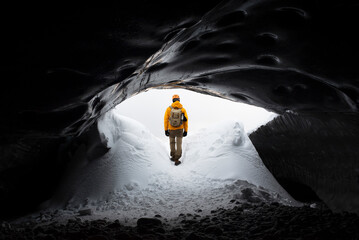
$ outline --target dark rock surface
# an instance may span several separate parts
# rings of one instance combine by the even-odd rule
[[[292,134],[290,138],[284,135],[296,132],[297,124],[276,124],[285,138],[265,140],[266,134],[258,133],[254,144],[275,176],[285,184],[291,182],[307,185],[321,198],[334,196],[333,202],[327,204],[337,210],[357,212],[358,184],[353,180],[358,176],[352,171],[357,171],[357,137],[349,133],[357,131],[359,94],[357,61],[359,57],[358,36],[355,32],[359,19],[358,10],[359,6],[355,1],[295,0],[225,1],[209,12],[219,1],[182,1],[174,6],[164,1],[134,1],[86,4],[63,1],[45,3],[9,3],[2,6],[4,10],[0,20],[4,43],[1,45],[4,62],[0,66],[2,81],[0,100],[2,114],[0,120],[0,218],[8,218],[20,215],[34,209],[37,205],[50,197],[67,164],[79,157],[93,161],[107,150],[97,133],[95,124],[98,117],[132,95],[152,87],[180,87],[262,107],[282,114],[288,110],[301,114],[316,113],[311,115],[308,127],[303,135]],[[322,129],[322,123],[328,123],[328,111],[332,122],[322,132],[311,138],[308,134]],[[305,147],[297,146],[299,139],[305,139]],[[271,155],[277,156],[283,165],[279,166]],[[288,156],[289,148],[291,155],[288,161],[281,154]],[[342,118],[341,113],[352,116]],[[289,127],[286,132],[281,126]],[[299,124],[304,123],[299,116]],[[335,122],[340,122],[338,130]],[[335,146],[334,139],[340,144]]]
[[[271,172],[275,175],[277,179],[287,190],[294,197],[303,201],[314,200],[315,198],[311,190],[333,210],[336,211],[344,210],[359,213],[359,202],[356,197],[359,196],[359,152],[353,149],[359,149],[359,127],[358,114],[350,113],[317,113],[297,114],[287,113],[276,118],[265,126],[263,126],[249,136],[264,163]],[[310,188],[300,191],[300,184]],[[307,194],[310,199],[305,199]]]
[[[305,240],[352,239],[359,239],[359,217],[354,214],[345,213],[336,215],[327,209],[314,209],[307,206],[298,208],[285,206],[277,204],[263,204],[255,205],[247,204],[242,206],[236,206],[231,210],[218,209],[211,215],[198,219],[185,215],[177,221],[169,221],[152,218],[145,218],[139,219],[136,227],[122,225],[118,220],[112,221],[104,220],[83,221],[79,218],[71,220],[64,224],[54,223],[38,225],[34,223],[14,224],[3,222],[0,226],[0,239],[106,239],[301,239]]]

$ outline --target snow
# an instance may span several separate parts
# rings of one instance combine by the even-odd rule
[[[234,202],[240,203],[247,202],[278,202],[288,205],[299,205],[296,201],[280,186],[269,171],[265,167],[245,131],[243,125],[240,121],[227,120],[199,130],[183,139],[183,149],[182,164],[176,167],[169,159],[169,144],[156,137],[142,124],[130,118],[120,115],[115,109],[102,116],[98,123],[98,130],[110,149],[104,156],[90,162],[80,161],[70,167],[71,170],[52,200],[47,203],[48,209],[57,209],[57,218],[72,218],[80,209],[92,209],[93,214],[82,218],[89,219],[96,219],[101,218],[118,219],[130,225],[135,223],[138,218],[146,216],[153,217],[158,214],[167,219],[175,219],[179,214],[194,213],[205,215],[217,208],[228,208],[233,207]]]

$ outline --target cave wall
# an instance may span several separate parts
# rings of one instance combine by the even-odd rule
[[[194,24],[209,10],[221,1],[210,0],[205,3],[185,1],[177,6],[170,5],[165,1],[156,1],[136,0],[128,2],[120,1],[89,3],[69,1],[64,0],[45,3],[26,2],[20,3],[11,2],[3,3],[0,18],[3,40],[1,45],[2,61],[0,67],[1,83],[0,106],[1,110],[0,125],[0,219],[15,217],[36,209],[39,204],[50,198],[70,162],[80,156],[89,162],[106,150],[97,134],[96,121],[106,103],[103,99],[96,97],[98,93],[116,83],[121,82],[134,72],[152,54],[156,51],[177,32]]]
[[[2,141],[0,151],[1,158],[0,171],[0,213],[1,218],[7,218],[22,215],[29,212],[29,209],[34,210],[42,200],[49,198],[54,191],[54,186],[56,186],[65,166],[65,161],[58,154],[59,146],[62,146],[67,140],[61,137],[35,136],[37,137],[23,137],[15,142],[11,141],[6,142]]]
[[[286,113],[276,118],[250,135],[250,138],[264,163],[273,174],[279,182],[286,186],[289,193],[296,193],[302,185],[309,187],[328,207],[334,211],[346,211],[359,213],[359,164],[358,160],[359,154],[359,141],[358,137],[359,131],[359,114],[316,112],[312,113],[300,114]]]

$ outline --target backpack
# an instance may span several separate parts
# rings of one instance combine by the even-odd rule
[[[182,123],[182,113],[181,109],[183,108],[174,108],[171,106],[170,105],[171,110],[169,120],[170,125],[174,127],[177,127],[181,125]]]

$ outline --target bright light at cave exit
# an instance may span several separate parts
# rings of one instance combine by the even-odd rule
[[[181,89],[153,89],[134,96],[119,104],[115,109],[120,114],[135,119],[144,125],[156,136],[162,140],[167,140],[164,134],[164,129],[163,124],[165,110],[172,102],[172,96],[177,93],[180,97],[180,102],[187,111],[189,120],[189,134],[199,131],[203,128],[213,125],[224,120],[232,119],[243,123],[245,131],[249,133],[273,119],[277,114],[273,113],[261,108],[245,104],[231,101],[217,97],[201,94],[192,91]]]

